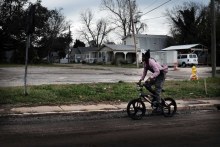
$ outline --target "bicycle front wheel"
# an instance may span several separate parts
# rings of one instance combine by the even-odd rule
[[[146,109],[144,102],[139,99],[134,99],[130,101],[127,106],[127,113],[130,118],[137,120],[141,119],[141,118],[145,115]]]

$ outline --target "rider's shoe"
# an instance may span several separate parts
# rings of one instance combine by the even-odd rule
[[[152,114],[161,114],[162,110],[161,111],[160,105],[161,103],[157,101],[153,101],[151,105],[153,109]]]
[[[161,114],[162,111],[161,111],[160,107],[156,107],[158,108],[153,109],[152,114]]]

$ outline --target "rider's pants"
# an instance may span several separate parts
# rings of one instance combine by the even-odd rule
[[[145,84],[146,89],[148,89],[154,96],[154,100],[155,100],[160,103],[161,101],[160,94],[162,90],[163,84],[165,79],[165,75],[162,70],[161,72],[160,70],[160,74],[154,79],[156,80],[146,81]],[[156,86],[155,87],[155,89],[152,89],[152,85]]]

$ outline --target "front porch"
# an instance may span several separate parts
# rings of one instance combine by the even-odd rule
[[[106,51],[104,52],[100,52],[102,60],[104,63],[109,64],[113,63],[120,64],[121,62],[125,63],[129,63],[130,64],[135,62],[136,60],[136,56],[134,52],[127,52],[111,51]]]
[[[128,64],[135,63],[136,61],[136,52],[134,48],[134,46],[128,45],[119,45],[105,44],[104,47],[103,45],[99,51],[100,56],[103,60],[104,63],[108,64],[113,63],[117,64],[126,63],[130,63]],[[139,62],[140,60],[140,53],[141,55],[140,48],[137,52],[137,56]]]

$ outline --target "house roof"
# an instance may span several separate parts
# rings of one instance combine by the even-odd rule
[[[98,47],[78,47],[78,49],[82,55],[83,54],[89,52],[97,52],[98,51]]]
[[[84,54],[88,52],[98,52],[98,47],[79,47],[75,48],[72,48],[72,53],[77,54]]]
[[[158,37],[162,38],[162,37],[166,38],[169,36],[165,35],[160,35],[146,34],[136,34],[135,36],[139,38],[143,37],[147,38],[145,37],[158,38]],[[128,37],[132,37],[132,35],[130,34],[121,39],[124,40]]]
[[[104,45],[114,50],[120,51],[123,50],[134,50],[134,46],[132,45],[116,45],[110,44],[106,44]]]
[[[111,49],[113,51],[136,51],[133,49],[135,49],[134,45],[122,45],[108,44],[104,44],[100,49],[100,50],[105,47],[107,47]],[[137,50],[140,51],[140,49]]]
[[[190,49],[199,45],[202,45],[200,44],[190,44],[186,45],[179,45],[171,46],[163,49],[161,49],[165,51],[174,50],[179,50]]]

